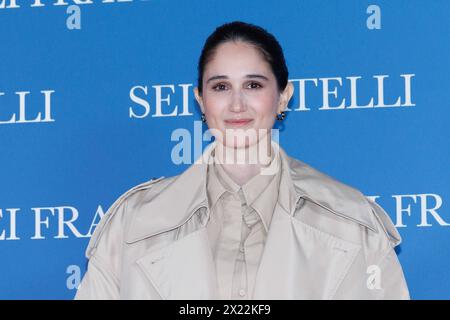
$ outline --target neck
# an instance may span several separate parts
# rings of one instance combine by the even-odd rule
[[[261,172],[261,170],[268,167],[274,157],[274,153],[271,144],[271,139],[263,139],[256,144],[240,148],[236,148],[224,145],[219,141],[215,149],[214,161],[223,167],[225,171],[238,185],[242,186],[253,177]]]

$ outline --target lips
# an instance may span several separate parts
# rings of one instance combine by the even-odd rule
[[[225,123],[230,126],[237,127],[245,126],[246,125],[253,121],[253,119],[231,119],[229,120],[225,120]]]

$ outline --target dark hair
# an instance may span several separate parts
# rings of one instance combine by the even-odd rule
[[[273,73],[276,79],[279,91],[283,91],[288,83],[288,71],[282,49],[280,45],[274,36],[264,29],[256,25],[238,21],[235,21],[218,26],[215,30],[207,39],[202,50],[198,64],[198,86],[199,94],[202,95],[203,89],[203,75],[206,65],[212,58],[218,46],[223,43],[230,41],[242,41],[252,44],[261,53],[263,57],[270,66]]]

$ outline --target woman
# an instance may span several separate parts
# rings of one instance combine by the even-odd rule
[[[410,299],[401,267],[393,248],[401,242],[400,236],[388,216],[380,206],[364,197],[359,191],[324,174],[297,159],[290,158],[272,137],[275,120],[283,121],[288,103],[293,93],[281,47],[273,36],[258,26],[235,21],[219,27],[207,39],[199,61],[198,87],[193,90],[202,112],[202,116],[215,138],[196,162],[178,176],[156,179],[137,186],[125,193],[113,204],[96,229],[87,249],[88,270],[77,292],[76,299],[380,299]]]

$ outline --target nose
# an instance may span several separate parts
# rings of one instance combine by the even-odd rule
[[[236,112],[236,113],[240,112],[245,111],[246,108],[244,98],[241,92],[239,91],[234,91],[232,95],[231,105],[230,108],[232,112]]]

